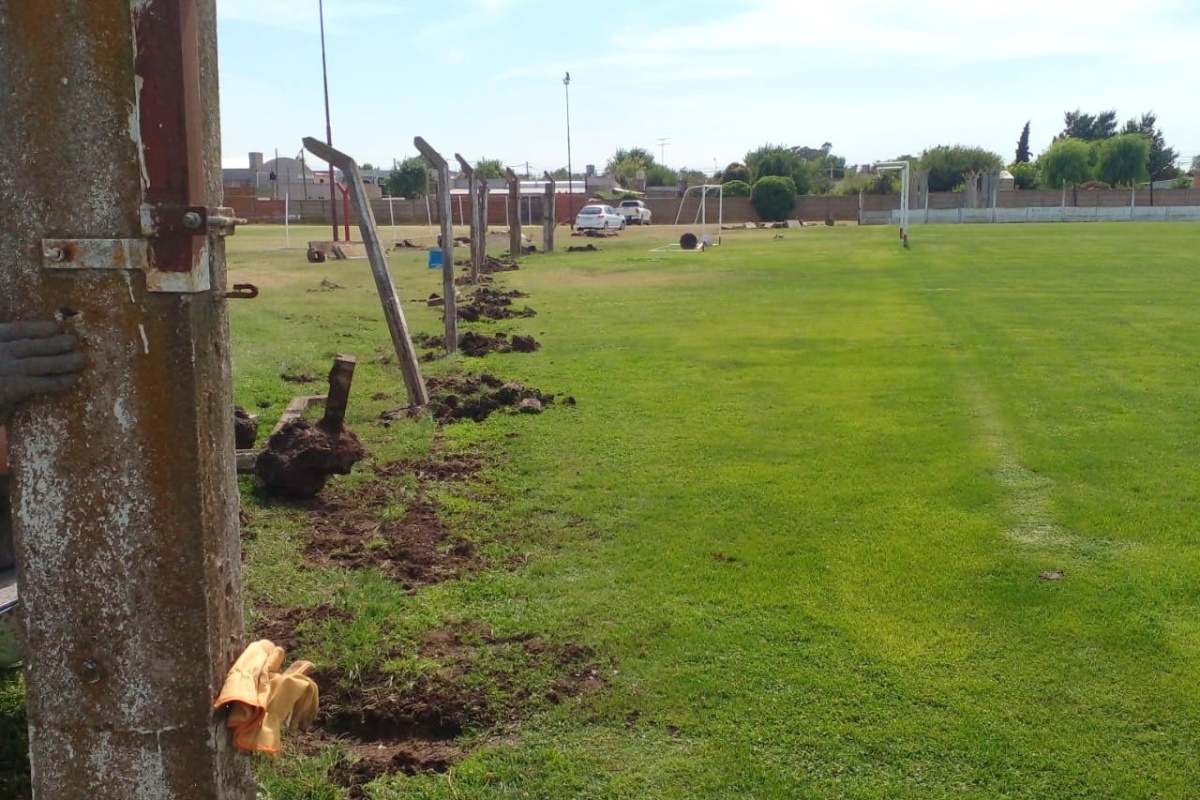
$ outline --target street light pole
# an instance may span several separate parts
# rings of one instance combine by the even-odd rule
[[[570,77],[569,72],[566,72],[563,81],[565,90],[567,135],[568,165],[568,216],[573,226],[573,175],[571,151],[570,121],[569,106],[569,91]]]
[[[319,11],[324,92],[325,111],[327,127],[327,144],[332,148],[332,141],[330,107],[326,60],[325,36],[323,18],[323,0],[319,0]],[[334,165],[329,164],[329,193],[333,238],[334,242],[339,241],[337,211],[336,182]]]

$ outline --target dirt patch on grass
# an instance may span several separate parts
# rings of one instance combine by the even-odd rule
[[[467,755],[467,744],[460,738],[467,733],[476,744],[511,731],[539,708],[603,690],[607,673],[591,649],[570,643],[556,644],[526,633],[501,638],[479,623],[468,623],[429,633],[419,647],[419,656],[438,662],[441,668],[412,680],[397,680],[372,667],[356,677],[334,669],[318,669],[314,676],[321,690],[321,710],[314,730],[298,737],[302,750],[317,751],[334,741],[348,754],[332,770],[331,779],[350,789],[351,798],[366,798],[364,786],[384,774],[442,772]]]
[[[314,565],[353,569],[377,569],[409,590],[454,578],[484,566],[472,542],[453,533],[442,519],[437,504],[428,494],[432,484],[449,480],[466,480],[482,468],[481,462],[466,457],[441,459],[435,456],[429,459],[394,462],[377,470],[380,479],[307,504],[312,530],[304,550],[305,557]],[[414,479],[409,485],[396,480],[407,475]]]
[[[500,320],[514,318],[526,318],[536,316],[536,311],[527,305],[522,309],[514,309],[513,298],[524,298],[529,296],[518,290],[503,291],[487,287],[479,287],[474,291],[470,302],[457,307],[458,318],[468,322],[476,322],[482,319]]]

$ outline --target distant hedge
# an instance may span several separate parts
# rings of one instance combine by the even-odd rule
[[[752,192],[750,184],[741,180],[732,180],[723,184],[723,195],[729,197],[750,197]]]
[[[751,202],[762,221],[784,221],[796,207],[796,184],[790,177],[766,176],[756,182],[751,191]]]

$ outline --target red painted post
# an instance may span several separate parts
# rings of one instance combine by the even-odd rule
[[[88,365],[78,388],[17,411],[10,428],[14,523],[26,629],[27,700],[35,799],[248,800],[256,795],[248,757],[232,750],[227,733],[209,709],[228,667],[244,645],[224,250],[231,215],[221,208],[215,0],[0,0],[0,252],[0,320],[59,317],[80,340]]]

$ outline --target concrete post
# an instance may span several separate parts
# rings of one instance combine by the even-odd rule
[[[455,157],[459,164],[462,171],[468,178],[468,201],[472,209],[469,236],[471,247],[470,263],[473,283],[478,283],[478,276],[482,263],[482,251],[485,245],[486,237],[486,221],[482,220],[479,213],[479,207],[477,199],[477,186],[476,171],[462,155],[456,153]]]
[[[479,248],[472,265],[472,278],[474,285],[479,283],[486,257],[486,251],[488,236],[489,210],[489,189],[487,176],[482,174],[479,177],[477,204],[477,214],[481,222],[479,232]]]
[[[436,169],[438,177],[438,203],[441,234],[441,249],[443,260],[444,332],[445,348],[448,355],[456,352],[458,347],[457,318],[454,276],[455,268],[453,254],[454,244],[448,161],[419,136],[414,138],[414,145],[430,165]]]
[[[520,216],[520,178],[510,169],[506,169],[506,177],[509,191],[508,202],[508,208],[510,243],[510,256],[514,258],[520,257],[523,252],[523,243]]]
[[[232,751],[229,735],[209,707],[244,642],[223,232],[229,232],[229,213],[218,209],[221,198],[215,0],[62,0],[52,3],[0,0],[0,245],[0,319],[59,318],[79,337],[89,365],[77,389],[17,412],[10,427],[14,521],[26,631],[27,700],[34,798],[248,800],[256,795],[248,756]]]
[[[544,251],[549,253],[554,251],[554,233],[557,222],[556,189],[554,178],[549,172],[544,172],[545,187],[543,215],[543,229]]]

